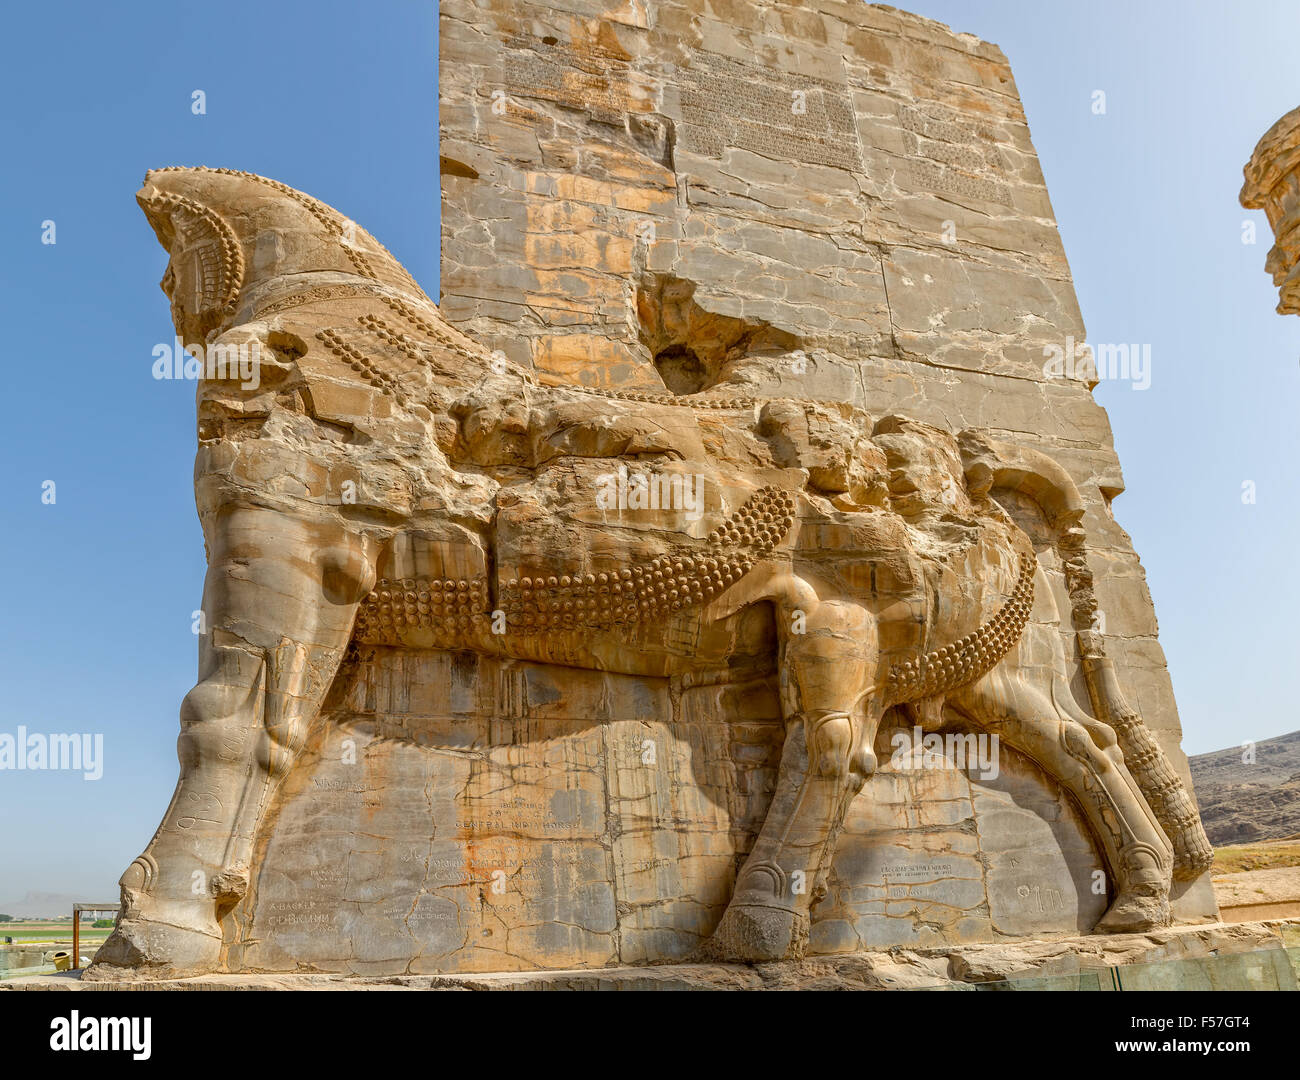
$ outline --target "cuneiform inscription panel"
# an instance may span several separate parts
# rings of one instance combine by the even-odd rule
[[[677,70],[674,76],[681,92],[681,146],[701,155],[718,159],[727,147],[737,147],[778,160],[862,170],[853,107],[845,85],[807,76],[747,65],[733,59],[695,52],[689,65]]]

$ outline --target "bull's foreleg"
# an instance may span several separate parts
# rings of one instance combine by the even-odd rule
[[[732,898],[705,951],[708,955],[731,960],[762,961],[801,956],[807,941],[810,907],[820,899],[836,842],[849,803],[876,765],[870,748],[879,717],[873,704],[878,658],[873,623],[867,611],[852,603],[811,601],[801,610],[788,606],[780,612],[782,642],[781,685],[786,734],[776,788],[762,828],[740,872]]]
[[[221,920],[245,892],[257,826],[278,784],[290,769],[337,670],[350,635],[358,599],[370,587],[374,573],[363,542],[336,524],[310,521],[267,509],[227,506],[204,524],[210,554],[202,607],[208,624],[200,642],[199,680],[181,705],[180,776],[172,801],[152,841],[121,877],[123,913],[113,934],[99,954],[91,975],[112,976],[114,967],[131,967],[167,977],[210,970],[219,965],[222,941]]]

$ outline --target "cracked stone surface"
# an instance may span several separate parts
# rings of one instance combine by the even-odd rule
[[[503,970],[679,960],[690,956],[718,922],[771,792],[782,727],[771,681],[725,690],[744,699],[741,721],[723,721],[716,687],[686,690],[675,708],[667,692],[639,695],[626,676],[481,661],[477,673],[452,675],[452,656],[377,650],[357,666],[322,731],[280,793],[281,810],[259,859],[263,868],[237,925],[247,944],[230,961],[245,970],[309,969],[357,974]],[[1083,932],[1099,919],[1107,899],[1090,891],[1091,873],[1103,865],[1076,808],[1029,759],[1006,753],[998,779],[982,781],[956,769],[880,773],[852,804],[832,866],[828,896],[816,909],[809,944],[813,954]],[[507,679],[518,715],[482,717],[434,712],[457,676],[487,695]],[[404,708],[392,705],[408,686],[426,689]],[[654,748],[655,763],[644,763],[647,743]]]
[[[1188,777],[1178,716],[1143,568],[1111,505],[1125,487],[1106,414],[1093,398],[1086,366],[1075,379],[1045,377],[1043,347],[1087,340],[1070,273],[1010,66],[998,47],[895,8],[833,0],[790,6],[767,2],[557,3],[452,0],[441,7],[442,311],[451,322],[542,376],[592,386],[662,387],[653,357],[668,346],[728,339],[698,326],[732,319],[767,328],[767,340],[733,349],[717,375],[721,386],[758,394],[847,401],[874,416],[902,412],[951,431],[977,426],[1051,454],[1080,486],[1100,609],[1121,681],[1183,779]],[[1183,902],[1187,915],[1213,911],[1204,880]],[[793,90],[805,92],[803,117],[791,113]]]
[[[436,306],[382,244],[341,212],[278,181],[227,168],[154,169],[136,198],[171,260],[163,284],[184,341],[258,352],[257,380],[214,371],[199,384],[196,492],[208,560],[198,682],[181,707],[180,782],[155,837],[122,877],[124,914],[86,977],[100,981],[268,971],[376,978],[807,958],[1015,943],[1212,921],[1217,913],[1168,677],[1141,565],[1110,509],[1124,482],[1089,370],[1049,373],[1043,349],[1085,340],[1068,270],[1009,67],[997,48],[897,10],[829,0],[794,7],[761,0],[625,3],[446,0],[441,7],[442,298]],[[964,736],[1001,739],[994,772],[944,753],[896,757],[906,733]],[[651,473],[666,501],[625,500],[630,473]]]

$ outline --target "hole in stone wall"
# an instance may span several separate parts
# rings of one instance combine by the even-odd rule
[[[709,384],[709,374],[700,358],[694,350],[683,344],[673,344],[654,355],[654,362],[667,388],[676,395],[697,394]]]
[[[668,274],[642,274],[638,280],[636,296],[639,341],[651,357],[666,388],[676,395],[696,394],[725,382],[735,381],[736,372],[745,364],[761,363],[765,357],[783,357],[802,346],[800,339],[762,320],[723,314],[710,308],[724,304],[739,306],[728,300],[710,301],[707,308],[696,301],[696,283]]]

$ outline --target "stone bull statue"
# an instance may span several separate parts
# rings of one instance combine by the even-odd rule
[[[121,877],[123,915],[89,975],[109,979],[128,969],[173,976],[221,969],[223,920],[248,889],[259,825],[351,647],[446,649],[700,683],[777,666],[786,733],[775,794],[722,918],[701,954],[743,961],[800,956],[849,802],[877,766],[876,740],[888,711],[928,730],[957,722],[993,732],[1053,775],[1082,807],[1106,864],[1113,899],[1098,930],[1141,930],[1168,924],[1171,877],[1196,877],[1211,854],[1186,790],[1136,713],[1124,701],[1096,630],[1078,492],[1054,461],[971,432],[953,435],[903,417],[869,418],[842,404],[728,396],[726,386],[686,395],[546,385],[452,328],[397,261],[375,239],[327,206],[278,182],[234,171],[184,168],[150,172],[137,198],[171,259],[163,282],[178,333],[200,363],[196,494],[208,558],[198,682],[181,707],[180,780],[155,837]],[[1074,704],[1057,609],[1031,540],[990,495],[1009,488],[1041,507],[1066,579],[1095,718]]]

